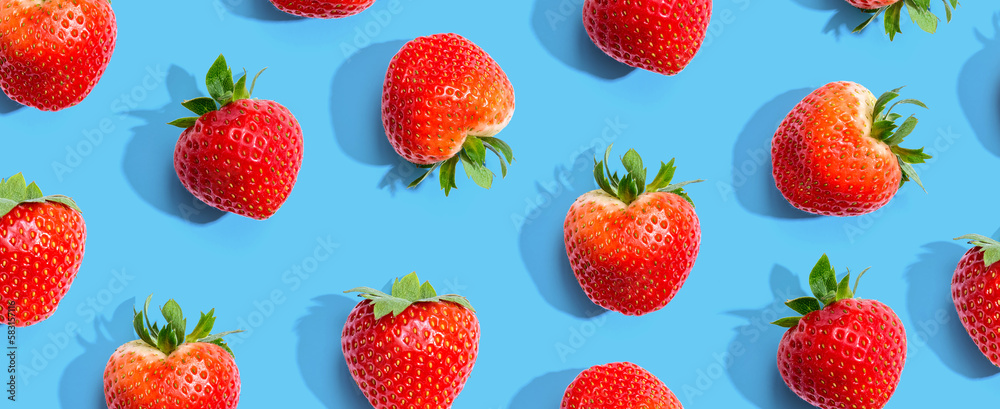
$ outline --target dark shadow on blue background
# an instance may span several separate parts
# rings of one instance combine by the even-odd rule
[[[583,369],[571,369],[546,374],[536,378],[518,392],[511,402],[508,408],[515,409],[555,409],[560,407],[563,396],[567,387]]]
[[[822,32],[828,34],[833,34],[838,41],[842,34],[851,34],[851,31],[867,19],[869,15],[854,7],[843,0],[793,0],[798,4],[803,7],[814,10],[830,11],[832,14],[827,24],[823,27]],[[864,30],[883,30],[883,24],[880,18],[872,23]]]
[[[138,110],[127,113],[146,122],[132,129],[133,136],[126,149],[123,161],[123,168],[126,178],[137,195],[161,211],[192,223],[202,224],[214,222],[226,213],[205,204],[195,197],[182,185],[175,172],[173,162],[174,148],[182,129],[166,124],[178,118],[191,115],[180,103],[185,100],[201,96],[195,77],[178,66],[171,66],[167,74],[166,83],[171,101],[165,106],[157,110]]]
[[[582,194],[594,189],[593,172],[593,148],[580,155],[581,160],[572,165],[572,170],[560,165],[548,181],[536,182],[538,195],[522,201],[525,207],[516,217],[520,225],[520,250],[522,259],[543,299],[555,308],[580,318],[592,318],[607,311],[592,302],[586,295],[573,273],[566,252],[563,231],[564,220],[571,205]]]
[[[958,241],[952,242],[941,241],[924,245],[917,261],[909,266],[906,271],[906,277],[908,284],[907,305],[912,321],[907,327],[908,343],[908,359],[929,349],[934,352],[947,367],[959,375],[972,379],[977,379],[995,375],[999,370],[979,350],[964,328],[957,313],[951,294],[951,281],[959,261],[970,246],[960,245]]]
[[[304,18],[289,14],[277,9],[269,0],[211,0],[215,8],[226,10],[236,15],[262,21],[285,21],[300,20]]]
[[[1000,69],[1000,14],[993,16],[993,29],[992,38],[988,38],[985,33],[977,31],[973,34],[983,46],[982,50],[972,56],[964,65],[959,76],[958,87],[958,93],[960,104],[971,126],[985,148],[994,155],[1000,156]]]
[[[7,95],[0,91],[0,114],[5,114],[10,113],[22,108],[24,106],[10,99]]]
[[[134,302],[134,298],[125,301],[117,307],[109,318],[99,314],[92,324],[95,334],[94,340],[89,340],[78,334],[76,340],[83,349],[83,353],[68,364],[61,376],[59,387],[60,408],[65,409],[106,409],[107,405],[103,388],[103,373],[111,356],[119,346],[136,339],[132,324]]]
[[[784,118],[793,108],[799,102],[813,90],[807,89],[796,89],[782,94],[767,103],[755,112],[738,137],[733,153],[733,175],[728,186],[719,185],[719,189],[725,201],[735,195],[741,206],[753,213],[776,218],[789,219],[811,218],[818,216],[797,209],[790,205],[777,188],[772,175],[771,152],[771,139]],[[724,191],[729,187],[733,192]]]
[[[531,22],[534,33],[540,42],[551,55],[570,67],[602,79],[612,80],[624,77],[635,69],[615,60],[596,47],[587,34],[583,24],[582,15],[583,0],[536,0]]]
[[[340,342],[342,331],[350,312],[358,302],[359,298],[340,295],[324,295],[313,299],[313,304],[305,315],[296,324],[296,332],[298,336],[297,357],[300,371],[303,381],[322,404],[324,408],[332,409],[339,408],[356,408],[371,407],[352,377],[347,367]]]
[[[785,329],[769,323],[780,318],[796,314],[784,305],[785,300],[807,295],[802,286],[806,279],[798,277],[786,268],[777,265],[772,269],[770,280],[772,296],[764,306],[758,309],[734,311],[729,314],[746,319],[747,323],[734,329],[736,335],[730,345],[729,351],[741,351],[741,353],[733,353],[732,362],[727,369],[729,377],[739,393],[756,407],[763,409],[781,408],[786,409],[809,409],[814,408],[794,394],[785,384],[781,377],[776,364],[777,349]]]
[[[331,94],[331,115],[336,139],[340,147],[349,157],[358,162],[369,165],[391,166],[377,186],[386,189],[393,193],[407,185],[420,174],[415,166],[405,160],[396,153],[388,140],[381,119],[381,96],[386,71],[392,58],[406,42],[401,40],[372,44],[350,56],[337,72],[334,78]],[[433,177],[423,183],[434,185],[437,181]]]

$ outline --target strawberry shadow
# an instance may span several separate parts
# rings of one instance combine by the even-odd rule
[[[822,32],[826,34],[833,34],[838,41],[842,34],[850,34],[853,30],[857,26],[867,19],[869,15],[854,7],[843,0],[793,0],[801,6],[812,10],[829,11],[833,13],[825,26],[823,27]],[[881,26],[880,20],[871,24],[866,30],[879,30]]]
[[[534,379],[516,394],[508,407],[512,409],[551,409],[560,407],[565,390],[578,374],[585,369],[571,369],[561,371],[553,372],[540,376]]]
[[[736,335],[730,344],[727,371],[729,378],[739,393],[756,407],[763,409],[779,408],[790,409],[809,409],[813,407],[794,394],[785,384],[781,377],[776,364],[777,349],[785,329],[769,323],[780,318],[796,314],[783,304],[786,300],[806,295],[800,283],[800,279],[785,267],[776,265],[771,271],[770,280],[771,295],[762,308],[733,311],[728,314],[745,319],[747,323],[734,328]],[[710,380],[700,383],[696,379],[694,387],[707,394],[712,383]]]
[[[213,222],[222,217],[225,213],[204,203],[191,194],[181,183],[174,170],[173,159],[174,146],[182,130],[166,123],[187,115],[181,105],[182,101],[204,94],[198,88],[196,78],[178,66],[171,66],[167,73],[166,84],[171,100],[166,106],[156,110],[137,110],[126,113],[146,122],[132,129],[133,136],[126,148],[123,160],[123,168],[126,178],[135,192],[145,201],[163,212],[194,224],[205,224]]]
[[[906,278],[908,283],[907,306],[912,322],[908,324],[908,361],[930,349],[953,372],[970,379],[978,379],[992,376],[1000,372],[978,349],[964,328],[959,318],[951,296],[950,285],[952,277],[960,259],[969,247],[954,242],[941,241],[924,245],[916,261],[906,269]]]
[[[0,91],[0,114],[5,114],[13,112],[18,110],[24,107],[24,106],[12,100],[4,93]]]
[[[378,185],[379,188],[388,190],[393,193],[406,186],[419,175],[418,169],[395,152],[388,140],[381,119],[381,96],[386,71],[390,61],[406,42],[402,40],[371,44],[350,56],[336,73],[333,82],[331,96],[331,117],[333,121],[334,133],[339,146],[351,159],[363,164],[390,167]]]
[[[357,298],[340,295],[323,295],[315,298],[306,315],[299,319],[295,327],[298,336],[297,359],[302,380],[324,408],[359,408],[371,406],[353,379],[347,367],[340,343],[342,330],[350,312],[357,303]]]
[[[302,20],[305,18],[286,13],[277,9],[269,0],[211,0],[216,8],[221,10],[224,9],[236,15],[247,18],[263,21],[272,21],[277,22]]]
[[[978,41],[982,43],[983,49],[972,56],[965,64],[960,73],[958,83],[958,93],[960,104],[973,130],[985,148],[994,155],[1000,156],[1000,72],[996,71],[1000,63],[1000,14],[995,14],[992,19],[993,31],[993,38],[987,38],[985,34],[976,30],[974,34]]]
[[[523,212],[515,217],[520,233],[520,251],[523,262],[543,299],[557,309],[580,318],[593,318],[608,311],[593,303],[586,295],[576,278],[569,262],[565,247],[563,226],[567,211],[575,200],[582,194],[595,188],[593,178],[593,162],[578,161],[569,168],[563,166],[557,167],[550,182],[536,182],[537,196],[524,199],[525,207]],[[582,153],[581,158],[593,158],[594,149]]]
[[[624,77],[636,69],[621,63],[607,55],[594,44],[587,34],[583,24],[583,0],[536,0],[531,22],[534,33],[548,53],[570,67],[604,80],[614,80]]]
[[[118,347],[136,338],[131,324],[135,299],[133,298],[121,303],[108,318],[99,314],[92,322],[95,336],[92,340],[85,339],[83,335],[77,333],[76,340],[84,351],[66,366],[59,383],[59,399],[61,409],[106,409],[107,407],[103,386],[103,373],[111,356]]]
[[[725,202],[734,196],[742,207],[755,214],[783,219],[796,219],[813,218],[818,216],[797,209],[790,205],[777,188],[772,175],[771,148],[771,139],[784,118],[811,90],[803,88],[785,92],[763,105],[747,123],[738,137],[734,148],[732,178],[728,183],[723,183],[716,185]]]

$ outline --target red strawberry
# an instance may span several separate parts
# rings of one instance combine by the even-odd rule
[[[253,81],[248,91],[246,87],[246,73],[234,84],[232,72],[221,55],[209,70],[206,81],[211,98],[203,97],[185,101],[182,105],[200,116],[179,119],[170,123],[184,129],[176,145],[174,156],[175,170],[181,182],[194,196],[217,209],[260,220],[270,218],[287,199],[296,181],[303,157],[303,136],[299,123],[287,108],[273,101],[250,99],[257,77]]]
[[[616,172],[613,176],[607,168],[610,145],[602,162],[596,162],[594,173],[601,190],[594,190],[579,197],[569,210],[564,223],[565,244],[570,263],[578,280],[590,299],[602,307],[628,315],[642,315],[661,309],[676,295],[691,271],[699,251],[701,233],[699,221],[691,201],[682,188],[690,182],[671,184],[675,169],[673,160],[661,166],[660,171],[649,185],[645,185],[646,171],[638,154],[630,149],[621,159],[628,173],[619,180]]]
[[[652,374],[639,366],[629,362],[622,362],[594,366],[580,373],[567,388],[561,403],[561,409],[618,409],[629,408],[682,409],[681,403],[667,386]]]
[[[210,335],[215,320],[214,309],[207,314],[202,313],[199,321],[191,333],[186,336],[186,321],[179,306],[174,300],[170,300],[160,309],[168,324],[159,329],[158,324],[150,324],[148,310],[151,296],[146,300],[143,310],[135,313],[134,327],[140,339],[124,344],[116,350],[109,360],[104,373],[104,388],[107,407],[113,409],[232,409],[237,407],[241,388],[240,376],[231,350],[222,340],[223,336],[240,331]]]
[[[321,18],[326,19],[347,17],[360,13],[368,8],[373,4],[375,0],[270,0],[273,5],[284,12],[298,16],[312,18]]]
[[[0,7],[0,86],[10,99],[25,105],[48,111],[58,111],[78,104],[88,96],[107,68],[115,47],[117,32],[116,19],[109,0],[5,0]]]
[[[583,8],[583,22],[588,35],[597,47],[616,60],[630,66],[666,75],[674,75],[680,72],[688,65],[700,48],[705,37],[712,10],[712,0],[654,0],[636,1],[614,0],[585,0]]]
[[[484,188],[490,188],[494,174],[485,167],[486,149],[498,155],[503,177],[507,170],[505,160],[511,164],[514,155],[508,145],[495,137],[511,120],[514,110],[514,93],[511,83],[502,69],[484,50],[458,34],[438,34],[427,37],[419,37],[407,43],[391,60],[384,83],[382,101],[382,120],[389,140],[396,152],[410,162],[431,169],[409,185],[415,186],[425,179],[432,171],[440,167],[440,184],[446,195],[455,187],[455,171],[457,163],[461,161],[467,175]]]
[[[27,186],[24,177],[19,173],[5,180],[0,179],[0,317],[0,321],[12,326],[21,327],[33,325],[50,317],[71,286],[80,268],[84,254],[86,235],[86,227],[80,210],[71,198],[60,195],[45,196],[34,182]],[[13,314],[7,309],[13,305]]]
[[[345,292],[359,292],[364,299],[351,312],[344,327],[341,342],[348,368],[353,378],[375,409],[415,408],[426,409],[443,409],[451,407],[454,400],[463,388],[474,366],[478,353],[480,333],[479,322],[470,304],[464,297],[452,294],[438,296],[428,281],[421,285],[415,272],[395,281],[390,295],[367,287],[356,288]]]
[[[977,235],[965,235],[955,240],[967,239],[975,246],[966,252],[960,261],[954,273],[952,284],[952,297],[963,325],[983,354],[995,365],[1000,366],[1000,345],[997,338],[1000,331],[1000,280],[1000,243],[988,237]]]
[[[890,42],[894,39],[895,33],[901,33],[900,26],[900,20],[904,4],[911,18],[923,30],[929,33],[935,33],[939,18],[930,11],[931,0],[845,0],[851,5],[871,14],[869,18],[852,31],[856,33],[860,32],[884,12],[884,24],[886,33],[890,35]],[[951,21],[953,8],[957,9],[959,4],[958,0],[942,0],[946,12],[947,22]]]
[[[867,88],[852,82],[833,82],[814,91],[793,108],[779,127],[772,140],[773,174],[777,187],[788,201],[798,209],[814,214],[840,216],[854,216],[873,212],[889,202],[903,183],[912,179],[923,187],[911,163],[922,163],[931,156],[923,153],[923,149],[906,149],[897,145],[916,127],[917,119],[910,115],[898,129],[894,122],[902,116],[891,112],[897,104],[912,104],[926,108],[922,102],[910,99],[901,100],[887,107],[888,103],[899,96],[899,89],[887,92],[877,99]]]
[[[876,409],[884,407],[896,389],[906,358],[906,336],[903,324],[891,308],[878,301],[853,298],[857,288],[857,279],[851,290],[849,272],[838,284],[835,272],[825,253],[810,273],[809,282],[815,297],[803,297],[788,301],[786,305],[804,316],[780,319],[773,323],[790,329],[783,336],[777,352],[777,365],[782,378],[792,391],[808,403],[822,409],[839,409],[843,408]]]

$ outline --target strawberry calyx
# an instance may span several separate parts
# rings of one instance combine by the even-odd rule
[[[989,267],[1000,260],[1000,242],[986,236],[975,234],[969,234],[953,239],[956,240],[969,240],[969,243],[982,250],[983,256],[983,260],[986,267]]]
[[[801,315],[783,318],[771,323],[788,329],[798,324],[802,317],[812,312],[820,310],[824,307],[841,300],[854,298],[860,278],[870,269],[867,268],[860,273],[855,280],[853,289],[850,285],[850,270],[838,283],[835,271],[831,265],[827,255],[823,254],[810,273],[809,282],[813,297],[802,297],[787,301],[785,305]]]
[[[417,165],[428,170],[409,184],[407,188],[412,188],[418,185],[436,170],[440,168],[439,177],[441,187],[447,197],[452,188],[457,188],[455,179],[457,164],[461,162],[466,175],[478,185],[486,189],[490,189],[495,174],[485,166],[486,150],[492,151],[498,158],[501,166],[502,178],[507,175],[507,165],[512,163],[514,159],[512,149],[503,141],[494,137],[468,135],[465,140],[459,153],[444,161],[427,165]]]
[[[3,217],[21,203],[38,203],[51,202],[60,203],[65,205],[80,213],[83,213],[74,200],[69,197],[62,195],[53,195],[45,196],[35,182],[28,184],[27,185],[22,173],[18,173],[6,179],[0,179],[0,217]]]
[[[181,118],[167,124],[186,129],[191,127],[203,115],[209,112],[217,110],[234,101],[246,99],[250,99],[258,77],[264,72],[266,68],[258,72],[253,79],[248,90],[247,85],[247,74],[245,70],[243,75],[234,83],[232,70],[228,65],[223,55],[220,55],[210,68],[206,76],[206,85],[211,97],[200,97],[182,102],[183,106],[198,116]]]
[[[900,22],[902,11],[905,6],[910,17],[923,31],[934,34],[940,18],[930,11],[931,0],[900,0],[893,4],[876,9],[863,9],[862,11],[872,14],[869,18],[854,29],[853,33],[859,33],[871,23],[880,15],[884,13],[884,27],[892,42],[896,33],[901,33]],[[952,20],[952,9],[956,9],[959,5],[959,0],[941,0],[944,5],[947,23]]]
[[[661,167],[651,183],[645,185],[647,173],[640,156],[635,150],[631,149],[621,158],[622,163],[626,169],[626,174],[620,179],[617,172],[612,174],[608,165],[611,150],[613,145],[609,145],[605,153],[603,161],[599,161],[595,158],[594,176],[596,181],[603,191],[629,205],[645,192],[667,192],[677,194],[693,205],[693,201],[683,189],[686,185],[705,181],[699,180],[671,183],[676,169],[673,159],[666,163],[661,162]]]
[[[922,102],[915,99],[903,99],[895,102],[891,105],[887,105],[898,97],[903,87],[901,87],[882,94],[877,100],[874,108],[871,135],[874,138],[888,145],[897,159],[902,175],[900,184],[912,180],[927,192],[912,165],[922,163],[933,157],[923,152],[923,148],[915,149],[902,148],[898,145],[916,128],[918,121],[912,114],[898,127],[895,122],[903,116],[891,111],[900,104],[912,104],[927,110],[927,106]]]
[[[215,334],[210,334],[215,322],[214,308],[207,313],[202,313],[197,324],[190,334],[186,335],[186,320],[178,303],[170,298],[160,311],[168,323],[161,328],[156,322],[150,323],[148,309],[152,296],[151,294],[145,302],[142,311],[135,311],[133,324],[136,332],[142,341],[159,350],[168,356],[184,343],[211,343],[219,346],[226,350],[232,356],[233,352],[223,340],[224,336],[244,331],[241,330],[231,331]]]
[[[358,287],[343,292],[347,293],[358,292],[360,297],[370,300],[373,305],[375,318],[377,320],[391,313],[394,316],[398,316],[414,303],[427,302],[440,302],[445,301],[455,303],[475,313],[475,310],[466,298],[455,294],[437,295],[436,291],[430,283],[426,281],[421,285],[417,273],[413,272],[401,278],[395,279],[391,289],[391,295],[368,287]]]

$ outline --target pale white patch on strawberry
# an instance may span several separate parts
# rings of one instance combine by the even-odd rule
[[[141,340],[135,340],[122,345],[118,350],[123,354],[133,353],[137,356],[145,358],[154,361],[168,358],[165,353]]]
[[[617,198],[599,189],[584,193],[578,200],[581,201],[587,201],[595,203],[603,208],[613,209],[615,208],[620,209],[624,209],[628,206]]]

